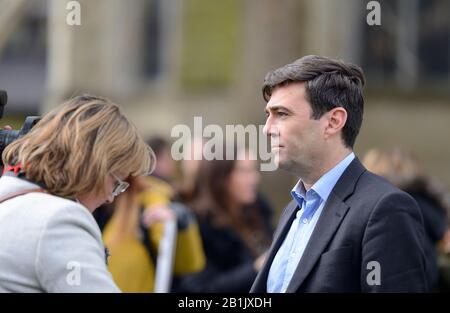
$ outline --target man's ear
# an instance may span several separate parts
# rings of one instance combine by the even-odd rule
[[[340,132],[345,125],[347,120],[347,114],[346,110],[342,107],[338,107],[331,110],[325,114],[326,116],[326,122],[327,122],[324,133],[325,137],[325,139],[327,139],[333,136],[337,133]]]

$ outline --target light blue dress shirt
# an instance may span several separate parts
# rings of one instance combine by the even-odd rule
[[[300,261],[309,240],[312,234],[326,202],[332,190],[343,173],[356,156],[352,153],[326,173],[307,191],[300,179],[291,192],[292,197],[297,203],[300,210],[297,211],[296,216],[292,224],[286,237],[276,255],[273,261],[269,271],[267,283],[267,292],[274,293],[285,292]]]

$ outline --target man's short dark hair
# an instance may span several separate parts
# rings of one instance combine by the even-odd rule
[[[363,89],[365,82],[364,74],[362,70],[359,66],[341,61],[315,55],[304,57],[268,73],[265,78],[262,90],[264,99],[269,102],[273,90],[278,86],[289,84],[289,82],[305,82],[306,96],[312,108],[312,114],[311,118],[318,119],[327,112],[337,107],[343,107],[347,112],[347,120],[343,130],[343,141],[347,147],[353,148],[354,144],[362,123],[364,106]]]

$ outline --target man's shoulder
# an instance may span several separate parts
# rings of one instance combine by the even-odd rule
[[[365,197],[369,197],[378,198],[385,195],[398,194],[409,195],[388,181],[384,178],[366,170],[361,176],[359,180],[356,183],[355,191],[354,193],[358,195],[364,195]]]
[[[361,176],[359,180],[357,181],[355,191],[356,193],[365,191],[370,188],[372,194],[377,195],[389,193],[404,193],[400,189],[395,186],[384,178],[371,172],[367,169]]]
[[[399,209],[409,211],[418,211],[418,206],[415,200],[407,193],[395,186],[385,179],[369,171],[365,171],[356,183],[354,192],[351,197],[355,203],[360,203],[364,209],[371,211],[379,206],[389,206],[391,210]]]

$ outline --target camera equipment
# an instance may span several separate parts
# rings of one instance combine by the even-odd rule
[[[28,133],[33,126],[40,120],[40,116],[27,116],[24,123],[20,130],[14,130],[0,129],[0,155],[2,154],[5,147],[15,140],[19,138]],[[7,103],[8,98],[6,91],[0,90],[0,120],[3,116],[4,108]]]

